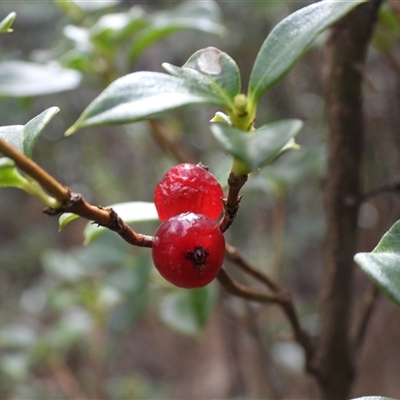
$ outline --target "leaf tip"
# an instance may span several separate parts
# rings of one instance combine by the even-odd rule
[[[64,136],[66,136],[66,137],[71,135],[75,133],[78,129],[78,128],[75,124],[73,125],[65,131]]]
[[[59,225],[58,232],[59,232],[68,224],[79,217],[79,215],[71,213],[63,213],[59,218]]]

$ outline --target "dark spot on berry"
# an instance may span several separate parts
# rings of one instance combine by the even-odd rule
[[[185,258],[191,261],[195,264],[196,267],[200,267],[206,263],[206,260],[209,254],[202,246],[196,246],[194,250],[195,251],[189,251],[185,254]]]

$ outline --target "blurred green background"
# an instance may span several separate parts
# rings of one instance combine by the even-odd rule
[[[215,283],[198,291],[179,290],[166,283],[153,268],[149,250],[129,246],[113,233],[105,233],[88,246],[82,246],[85,221],[76,220],[59,233],[57,219],[43,215],[41,203],[20,191],[9,188],[0,190],[0,399],[152,399],[156,398],[193,399],[232,398],[317,399],[317,387],[303,371],[303,353],[290,338],[290,328],[278,308],[261,306],[231,297]],[[181,66],[198,49],[212,45],[228,53],[239,65],[244,89],[260,46],[272,28],[287,15],[311,2],[262,1],[163,1],[57,2],[25,1],[0,3],[0,20],[13,11],[17,11],[13,34],[0,35],[0,125],[21,125],[53,105],[61,109],[43,133],[34,149],[33,160],[92,203],[106,205],[131,201],[152,201],[153,189],[169,167],[177,163],[172,155],[162,148],[146,122],[115,127],[88,128],[66,139],[64,132],[77,119],[82,111],[114,78],[138,70],[161,71],[162,61]],[[318,332],[318,297],[322,272],[325,224],[321,190],[325,178],[326,128],[324,114],[324,46],[326,38],[323,34],[292,72],[263,97],[256,124],[287,118],[301,118],[306,124],[297,139],[302,149],[286,155],[274,165],[252,175],[245,188],[240,214],[225,237],[254,265],[291,290],[304,327],[316,336]],[[365,191],[399,179],[400,162],[399,119],[399,21],[394,11],[384,7],[368,59],[365,82],[366,139],[363,170]],[[354,395],[377,394],[400,397],[399,311],[383,297],[379,299],[359,361]],[[208,126],[216,110],[211,107],[194,107],[172,112],[160,118],[175,142],[184,145],[194,160],[208,165],[224,185],[230,161],[217,147]],[[68,83],[62,74],[54,82],[71,86],[67,92],[43,83],[43,93],[27,97],[1,92],[7,77],[2,67],[10,60],[57,64],[80,71],[80,80]],[[397,194],[388,193],[362,204],[360,215],[360,251],[370,251],[400,214]],[[205,8],[198,29],[166,30],[134,58],[130,53],[146,20],[153,32],[186,6]],[[356,306],[361,303],[370,283],[358,270],[355,289]],[[122,41],[111,28],[127,18],[138,22]],[[135,223],[134,230],[153,235],[158,222]],[[251,285],[236,268],[227,264],[235,278]],[[354,321],[360,316],[355,308]]]

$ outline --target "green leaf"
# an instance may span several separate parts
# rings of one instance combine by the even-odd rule
[[[130,330],[139,320],[146,310],[150,299],[150,293],[148,289],[148,283],[153,266],[148,255],[144,257],[136,258],[133,267],[121,269],[114,273],[107,279],[109,284],[122,292],[124,296],[124,301],[112,310],[108,323],[108,329],[113,335],[125,333]]]
[[[0,22],[0,33],[9,33],[13,31],[13,29],[11,29],[11,27],[16,17],[16,13],[15,12],[11,12],[2,20]]]
[[[213,283],[202,288],[189,290],[178,289],[164,296],[160,304],[159,311],[159,317],[162,322],[172,329],[181,333],[194,336],[199,334],[207,322],[216,303],[217,295],[217,288]]]
[[[270,88],[287,74],[301,56],[307,51],[309,47],[318,35],[354,8],[366,0],[344,1],[336,1],[326,0],[312,4],[297,11],[280,22],[271,32],[264,42],[256,58],[251,74],[249,84],[249,95],[250,101],[256,105],[260,97]]]
[[[142,7],[138,5],[134,5],[127,13],[123,13],[127,16],[129,21],[127,25],[119,32],[117,36],[118,36],[117,40],[121,43],[125,40],[133,37],[133,35],[150,24],[148,16]]]
[[[125,203],[121,203],[110,206],[118,215],[123,221],[127,223],[144,222],[158,220],[158,214],[156,209],[154,203],[150,202],[129,202]],[[96,225],[92,223],[88,223],[84,230],[85,244],[87,244],[104,232],[108,229],[103,227]]]
[[[397,399],[387,397],[377,396],[364,396],[366,397],[362,397],[351,399],[354,400],[395,400]]]
[[[188,82],[188,86],[198,87],[198,90],[207,90],[213,96],[220,99],[221,104],[225,104],[225,108],[233,108],[233,103],[235,96],[239,94],[241,85],[240,78],[240,73],[237,65],[233,59],[227,54],[214,47],[210,47],[200,50],[193,54],[184,65],[180,68],[167,63],[163,63],[163,68],[172,75],[182,78]]]
[[[19,151],[28,157],[32,157],[33,148],[39,136],[51,120],[59,111],[59,107],[51,107],[32,119],[26,125],[15,125],[0,127],[0,137],[2,138],[11,144]]]
[[[191,104],[225,105],[220,98],[215,97],[205,89],[199,88],[197,84],[191,86],[184,79],[157,72],[141,71],[129,74],[114,81],[86,108],[74,125],[67,130],[66,135],[72,134],[84,127],[99,125],[130,123],[150,118],[159,113],[168,110]]]
[[[79,218],[79,215],[70,213],[63,213],[59,218],[59,231],[60,231],[68,224],[74,220]]]
[[[65,252],[58,250],[52,249],[44,252],[41,259],[42,264],[45,272],[51,276],[53,276],[62,281],[79,281],[88,275],[90,271],[74,252]]]
[[[146,310],[150,299],[150,294],[146,288],[142,288],[141,290],[130,293],[125,300],[125,301],[115,307],[110,313],[107,328],[111,335],[116,335],[126,333],[131,330],[134,325],[138,322]]]
[[[364,272],[377,286],[382,292],[398,306],[400,307],[400,271],[399,267],[400,263],[400,221],[397,221],[383,237],[375,249],[369,253],[359,253],[355,255],[354,260]]]
[[[77,6],[82,9],[89,12],[92,11],[100,10],[106,8],[119,4],[122,0],[112,0],[92,1],[72,0],[68,0]]]
[[[76,88],[80,84],[81,78],[81,74],[77,71],[70,69],[64,68],[56,63],[46,65],[22,61],[5,61],[0,64],[0,95],[12,97],[25,97],[43,95],[60,92]]]
[[[37,182],[31,179],[27,179],[19,173],[15,165],[14,161],[8,158],[2,157],[4,158],[0,158],[0,187],[15,187],[25,191],[38,199],[42,202],[47,206],[51,208],[56,208],[60,207],[60,203],[55,199],[47,194]]]
[[[117,46],[120,46],[123,41],[133,35],[139,30],[147,26],[149,23],[148,19],[143,17],[145,14],[143,9],[139,6],[133,6],[128,12],[120,13],[107,14],[103,16],[90,28],[89,33],[90,40],[105,49],[115,51]]]
[[[16,187],[21,188],[25,186],[28,182],[18,171],[15,166],[14,161],[8,158],[2,157],[4,158],[0,158],[0,187]]]
[[[221,21],[219,8],[214,1],[200,2],[187,1],[181,4],[175,9],[171,11],[157,13],[150,17],[150,25],[145,29],[135,38],[134,42],[129,51],[129,58],[131,62],[136,60],[138,56],[158,40],[162,39],[175,32],[185,29],[190,29],[217,34],[224,32],[220,22]]]
[[[37,335],[33,328],[28,325],[25,325],[21,323],[18,323],[6,326],[3,326],[0,332],[0,341],[2,349],[9,349],[28,348],[33,345],[37,339]]]
[[[225,151],[233,156],[247,165],[250,171],[254,171],[275,160],[281,153],[288,144],[292,143],[291,140],[300,130],[302,126],[302,121],[295,119],[289,119],[267,124],[253,131],[246,132],[225,124],[212,124],[211,129],[215,137]]]
[[[13,353],[6,353],[1,356],[0,361],[0,370],[5,379],[9,380],[15,384],[15,382],[22,382],[26,380],[29,375],[30,362],[30,358],[28,352],[15,352]]]

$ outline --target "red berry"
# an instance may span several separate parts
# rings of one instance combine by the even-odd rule
[[[217,275],[223,262],[225,246],[224,236],[216,223],[204,215],[191,213],[184,213],[173,217],[163,222],[155,233],[152,250],[152,255],[154,264],[162,276],[168,281],[179,287],[186,288],[195,288],[202,287],[210,283]]]
[[[171,168],[165,175],[155,189],[154,196],[154,202],[157,209],[160,220],[164,221],[171,217],[182,213],[189,212],[206,215],[215,221],[220,215],[223,207],[222,202],[223,192],[221,186],[214,176],[202,167],[192,164],[184,163]]]

